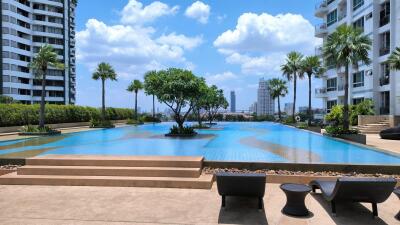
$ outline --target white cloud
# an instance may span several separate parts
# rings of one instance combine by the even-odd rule
[[[244,55],[237,53],[234,53],[227,55],[226,61],[231,64],[237,64],[241,66],[241,69],[244,74],[260,75],[265,76],[275,76],[280,73],[280,66],[284,60],[285,56],[284,54],[277,53],[273,53],[270,55],[252,56]]]
[[[225,55],[228,63],[240,65],[243,73],[250,74],[272,76],[279,72],[279,68],[283,61],[287,52],[294,50],[299,51],[305,54],[313,54],[315,45],[320,41],[314,37],[314,29],[311,23],[300,15],[290,14],[281,14],[274,16],[264,13],[260,14],[248,13],[244,13],[238,19],[235,29],[225,31],[214,40],[214,45],[221,54]]]
[[[227,71],[225,72],[213,75],[207,76],[206,79],[209,84],[215,85],[220,84],[226,81],[228,81],[232,82],[232,80],[234,80],[238,78],[238,76],[233,73],[229,71]]]
[[[121,13],[121,22],[125,24],[142,24],[154,21],[156,19],[163,16],[176,14],[180,7],[178,6],[171,7],[164,3],[157,1],[153,2],[150,4],[144,7],[142,3],[138,1],[134,0],[129,0],[128,4],[124,7]]]
[[[157,42],[161,44],[170,45],[180,46],[184,48],[189,50],[194,48],[202,44],[203,40],[201,36],[193,37],[194,38],[189,37],[185,37],[187,36],[181,34],[179,35],[178,35],[174,33],[170,33],[172,34],[164,35],[163,35],[157,39]]]
[[[195,19],[199,22],[203,24],[205,24],[209,21],[208,20],[210,14],[210,10],[211,10],[210,6],[200,1],[196,1],[190,6],[186,9],[185,14],[187,17]]]
[[[154,69],[161,69],[166,67],[175,66],[190,68],[194,68],[194,64],[187,61],[184,55],[187,49],[192,49],[201,44],[201,38],[197,37],[187,37],[183,35],[174,33],[154,38],[156,30],[150,27],[146,27],[125,25],[109,25],[95,19],[90,19],[86,24],[85,29],[77,33],[77,59],[91,70],[95,68],[98,63],[104,61],[112,64],[120,77],[129,78],[142,76],[146,71]]]

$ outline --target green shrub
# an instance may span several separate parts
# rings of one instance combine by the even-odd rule
[[[351,125],[355,126],[358,125],[358,115],[375,115],[374,108],[374,104],[372,100],[368,99],[367,99],[356,105],[354,105],[351,107],[350,120]]]
[[[110,128],[114,127],[113,123],[109,120],[101,120],[93,119],[91,120],[90,121],[90,127],[93,128]]]
[[[126,123],[126,124],[131,125],[139,125],[144,123],[142,122],[140,118],[138,121],[133,119],[128,119]]]
[[[46,105],[45,118],[45,122],[48,124],[59,123],[88,122],[93,119],[100,121],[101,117],[101,110],[97,108],[71,105]],[[37,104],[32,105],[18,104],[0,104],[0,127],[9,126],[18,126],[30,124],[39,124],[39,109],[41,107]],[[111,108],[106,108],[107,120],[122,120],[134,117],[133,116],[133,110],[129,109]]]
[[[284,118],[282,122],[285,124],[293,124],[297,122],[292,118],[294,117],[291,116],[287,116],[289,117]]]
[[[196,134],[196,133],[192,127],[188,126],[186,126],[181,129],[178,126],[174,125],[174,126],[170,128],[170,133],[168,134],[177,135],[191,135]]]
[[[325,127],[326,132],[330,135],[336,137],[334,136],[338,136],[348,134],[357,134],[359,133],[358,130],[344,130],[342,126],[337,126],[331,125],[333,126],[329,126]]]
[[[48,126],[44,126],[43,128],[38,128],[40,127],[32,125],[28,125],[26,126],[22,126],[20,130],[20,132],[25,133],[47,133],[54,132],[55,130]]]
[[[144,115],[139,119],[143,122],[152,123],[159,123],[162,121],[159,118],[148,115]]]
[[[343,106],[341,105],[336,105],[334,106],[333,106],[329,114],[326,115],[325,118],[326,121],[332,124],[337,125],[343,124]]]
[[[308,124],[305,122],[301,122],[297,123],[296,127],[300,129],[307,129],[308,128]]]

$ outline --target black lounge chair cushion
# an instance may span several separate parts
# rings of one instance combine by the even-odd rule
[[[380,137],[384,139],[399,140],[400,140],[400,125],[399,127],[391,128],[384,130],[380,132]]]
[[[220,195],[224,196],[238,196],[259,197],[263,197],[265,193],[266,178],[266,174],[254,173],[229,173],[226,172],[222,173],[217,173],[216,176],[218,191]]]
[[[309,183],[311,187],[320,189],[325,199],[329,201],[344,200],[360,202],[380,203],[384,201],[389,197],[395,186],[397,182],[394,178],[361,178],[343,177],[345,178],[340,178],[336,181],[327,181],[315,180]]]

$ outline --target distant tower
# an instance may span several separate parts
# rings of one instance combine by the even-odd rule
[[[230,111],[233,113],[237,112],[236,111],[236,98],[235,91],[231,91],[230,96],[230,102],[231,100],[230,107]]]
[[[275,109],[275,105],[274,100],[271,96],[267,87],[268,86],[267,81],[265,81],[262,77],[259,82],[258,94],[257,101],[257,115],[274,115]]]

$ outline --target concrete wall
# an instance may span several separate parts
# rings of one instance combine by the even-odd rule
[[[400,116],[388,115],[359,115],[358,118],[358,125],[362,125],[378,123],[382,121],[383,120],[389,120],[389,123],[390,127],[395,127],[399,125],[400,125]]]

